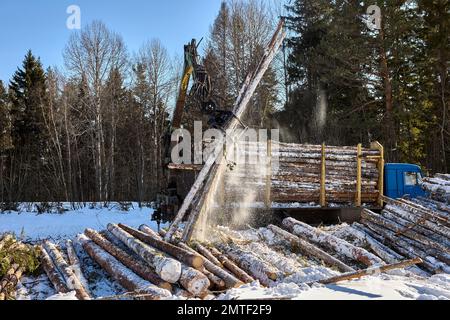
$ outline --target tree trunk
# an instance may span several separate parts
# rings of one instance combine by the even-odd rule
[[[255,278],[259,280],[262,285],[269,287],[273,285],[278,278],[280,274],[279,270],[276,269],[267,263],[251,253],[241,249],[235,245],[219,245],[218,248],[224,252],[237,264],[243,269],[250,274]]]
[[[227,271],[223,269],[223,265],[219,262],[218,265],[212,262],[206,257],[203,254],[204,263],[204,267],[206,270],[201,271],[203,272],[208,271],[224,281],[224,286],[227,288],[232,288],[240,286],[244,284],[238,279]],[[197,255],[201,255],[190,247],[184,243],[180,242],[177,245],[182,248]],[[140,230],[146,232],[143,230],[149,230],[152,232],[148,235],[154,234],[157,235],[155,232],[147,227]],[[165,230],[160,230],[162,237],[166,236],[165,235]],[[218,263],[218,261],[210,252],[208,256],[212,256]],[[216,282],[216,280],[212,279],[207,275],[211,282]],[[223,285],[220,283],[215,283],[219,287]],[[207,250],[206,248],[203,249]]]
[[[247,272],[243,270],[216,248],[212,247],[208,248],[214,256],[220,261],[222,265],[230,271],[239,279],[245,283],[250,283],[254,281],[255,281],[253,277],[250,276]]]
[[[423,261],[419,258],[414,259],[387,265],[367,269],[345,274],[338,276],[318,281],[322,284],[329,284],[356,279],[360,278],[364,276],[368,276],[380,274],[384,272],[396,269],[405,268],[421,263]]]
[[[161,240],[129,227],[119,223],[119,227],[138,239],[143,242],[155,248],[172,256],[178,260],[186,264],[191,267],[198,269],[203,269],[203,259],[201,256],[193,254],[192,253]]]
[[[68,293],[69,289],[65,283],[64,279],[58,271],[51,258],[45,249],[41,245],[40,249],[41,253],[41,264],[50,281],[53,285],[57,292],[58,293]]]
[[[11,267],[3,278],[0,282],[0,300],[8,300],[15,299],[16,293],[16,287],[22,275],[24,270],[19,264],[15,264],[11,266]]]
[[[144,279],[151,282],[159,287],[167,290],[172,292],[172,286],[169,282],[164,281],[149,267],[140,261],[135,259],[128,254],[124,251],[120,249],[115,246],[109,241],[102,236],[97,232],[91,229],[86,229],[84,233],[88,237],[93,241],[100,247],[111,255],[135,273]]]
[[[300,237],[329,248],[336,252],[370,267],[377,264],[385,264],[382,260],[376,256],[365,250],[357,247],[347,242],[332,235],[326,233],[316,228],[314,228],[304,223],[298,221],[292,218],[283,219],[283,225],[291,232]]]
[[[195,296],[199,297],[203,297],[208,294],[208,289],[210,286],[210,282],[204,274],[197,270],[191,267],[185,266],[187,265],[182,265],[182,269],[181,276],[179,281],[182,286],[189,292]]]

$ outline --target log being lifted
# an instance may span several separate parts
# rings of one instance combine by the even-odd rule
[[[336,267],[339,271],[344,272],[352,272],[356,270],[348,266],[344,263],[330,255],[324,251],[310,243],[274,225],[267,226],[273,233],[289,243],[294,250],[297,249],[304,254],[308,256],[322,261],[329,266]]]
[[[91,258],[95,261],[116,281],[127,290],[131,292],[137,292],[145,296],[146,299],[153,300],[157,300],[171,297],[171,293],[167,290],[158,287],[139,277],[123,265],[116,259],[105,251],[103,250],[85,235],[78,235],[77,239]]]
[[[151,266],[162,279],[170,283],[176,283],[180,279],[181,273],[181,263],[173,259],[163,256],[160,252],[137,239],[127,232],[118,226],[110,223],[107,228],[111,233],[125,244]]]
[[[422,263],[422,261],[419,257],[414,259],[377,267],[374,267],[341,275],[334,277],[318,281],[319,283],[324,284],[329,284],[360,278],[364,276],[376,275],[385,272],[396,269],[405,268],[418,264]],[[314,283],[309,283],[310,286]]]
[[[52,259],[54,263],[57,268],[61,273],[67,286],[70,290],[74,290],[76,293],[76,297],[81,300],[90,300],[90,296],[86,290],[83,286],[81,282],[75,274],[72,269],[63,257],[61,253],[55,245],[49,241],[45,241],[44,246],[47,251]]]
[[[235,116],[224,131],[229,132],[233,138],[235,131],[240,124],[239,120],[246,110],[249,102],[259,83],[282,44],[287,33],[283,30],[284,22],[282,18],[265,52],[254,73],[249,73],[241,89],[237,99],[234,105],[233,111]],[[166,240],[170,240],[180,224],[183,220],[194,199],[197,198],[200,192],[209,192],[209,190],[203,190],[203,186],[209,182],[204,180],[214,180],[218,166],[217,162],[223,159],[221,157],[224,146],[220,141],[214,146],[214,150],[208,158],[199,174],[170,227],[166,235]],[[192,234],[192,230],[195,226],[198,216],[192,218],[190,225],[185,227],[183,238],[184,242],[188,242]],[[199,215],[202,210],[195,210]],[[202,202],[199,206],[203,206]]]
[[[245,283],[250,283],[256,280],[251,276],[245,271],[238,266],[221,252],[216,248],[212,247],[209,247],[209,249],[214,256],[219,260],[222,265],[230,271],[238,278]]]
[[[40,255],[41,260],[41,264],[50,281],[58,293],[67,293],[70,291],[65,282],[62,276],[57,269],[48,253],[45,249],[45,248],[41,246],[40,249],[41,254]]]
[[[384,264],[383,260],[364,249],[355,246],[341,239],[292,218],[287,218],[283,220],[283,226],[296,235],[305,240],[308,240],[329,248],[347,257],[357,261],[369,267],[376,265]]]
[[[198,269],[203,269],[203,260],[204,260],[201,256],[193,254],[190,252],[171,244],[161,240],[151,235],[147,234],[143,232],[129,227],[122,224],[118,226],[134,237],[147,244],[163,252],[172,256],[178,260],[186,264],[191,267]]]
[[[81,269],[81,265],[75,249],[72,240],[67,240],[66,243],[67,250],[67,254],[70,265],[74,272],[77,277],[78,278],[88,294],[90,295],[89,286],[88,287],[88,282],[84,276]]]
[[[172,291],[172,285],[168,282],[161,279],[151,268],[140,261],[135,259],[131,256],[121,249],[115,246],[109,241],[100,234],[94,230],[90,229],[86,229],[84,233],[88,237],[104,250],[107,252],[131,270],[142,278],[156,285],[161,288]]]

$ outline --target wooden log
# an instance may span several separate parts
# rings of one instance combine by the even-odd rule
[[[72,269],[77,277],[78,278],[88,294],[91,295],[89,288],[88,282],[84,276],[82,271],[80,262],[73,244],[72,240],[67,240],[66,242],[67,254],[69,263]]]
[[[430,221],[427,219],[431,216],[427,215],[423,215],[417,214],[417,211],[410,207],[410,210],[408,211],[402,207],[397,207],[396,205],[388,204],[384,209],[402,218],[410,221],[412,226],[419,225],[424,227],[428,229],[449,239],[450,239],[450,228],[445,227],[445,226],[435,222]]]
[[[243,284],[237,279],[233,276],[220,267],[216,266],[205,257],[201,255],[193,249],[184,243],[180,242],[177,245],[181,248],[194,254],[201,256],[204,261],[204,269],[200,271],[207,276],[211,283],[215,285],[219,290],[225,288],[231,288],[239,286]],[[158,237],[159,235],[149,228],[141,226],[140,230],[143,232],[148,234],[149,236]],[[161,235],[164,236],[165,232],[164,230]]]
[[[0,252],[7,244],[16,242],[15,238],[10,234],[5,234],[0,242]]]
[[[182,271],[181,276],[179,281],[182,286],[189,292],[195,296],[199,297],[203,297],[208,294],[208,290],[210,286],[210,282],[208,278],[202,273],[198,270],[183,264],[182,267]]]
[[[45,248],[41,246],[40,249],[41,254],[40,255],[41,264],[50,281],[57,292],[58,293],[67,293],[70,291],[65,282],[64,279],[57,269],[51,258]]]
[[[422,224],[422,221],[413,222],[402,217],[385,208],[382,212],[382,216],[387,219],[394,221],[401,226],[402,226],[403,230],[397,234],[401,235],[405,232],[411,230],[420,234],[428,238],[433,241],[443,245],[450,248],[450,240],[446,237],[427,228]]]
[[[172,292],[172,285],[168,282],[163,280],[158,276],[154,270],[140,261],[135,259],[124,251],[114,245],[100,234],[94,230],[90,229],[86,229],[84,233],[88,237],[96,244],[115,258],[120,262],[142,278],[154,284],[159,287],[167,290]]]
[[[231,272],[239,279],[245,283],[250,283],[256,280],[252,277],[245,271],[238,266],[221,252],[216,248],[212,247],[209,247],[209,249],[214,256],[219,260],[221,264]]]
[[[348,234],[362,241],[366,242],[372,251],[389,264],[396,263],[404,259],[405,258],[369,235],[368,233],[361,229],[361,225],[358,223],[354,223],[350,228],[350,225],[347,229]]]
[[[409,241],[408,241],[403,237],[397,237],[394,232],[388,229],[382,227],[366,219],[362,219],[361,223],[372,231],[380,235],[384,239],[384,243],[394,250],[400,253],[405,257],[413,259],[418,257],[423,260],[421,267],[433,274],[442,272],[442,263],[437,263],[437,265],[428,261],[429,255],[425,252],[417,247]]]
[[[63,276],[66,285],[70,290],[74,290],[76,293],[76,297],[81,300],[90,300],[91,298],[89,294],[83,286],[81,282],[75,274],[72,269],[67,262],[63,257],[61,253],[58,249],[54,244],[47,240],[44,242],[44,246],[55,265]]]
[[[163,237],[159,234],[153,230],[148,226],[144,224],[143,224],[139,226],[139,231],[140,231],[150,236],[151,236],[156,239],[162,241],[164,241]]]
[[[192,254],[192,253],[178,247],[174,245],[158,239],[141,231],[131,228],[122,224],[118,226],[136,238],[145,243],[171,256],[193,268],[198,269],[203,269],[203,260],[204,260],[201,256]]]
[[[225,287],[225,282],[214,274],[210,272],[205,268],[204,268],[200,270],[204,275],[206,275],[212,285],[214,285],[220,290],[224,289]],[[152,229],[145,225],[141,225],[139,228],[140,231],[158,240],[163,241],[163,238],[157,233],[152,230]],[[200,256],[200,255],[188,246],[183,243],[178,243],[177,246],[184,250],[185,250],[194,254]],[[207,262],[208,261],[204,261],[205,266]]]
[[[107,229],[115,236],[130,248],[152,267],[153,267],[161,279],[170,283],[176,283],[180,279],[181,273],[181,263],[173,259],[165,257],[161,252],[147,245],[141,241],[135,238],[130,234],[118,226],[117,225],[109,224]]]
[[[385,261],[390,264],[399,262],[406,259],[406,258],[381,242],[383,239],[376,235],[369,229],[356,222],[352,224],[351,228],[357,232],[353,234],[357,237],[361,237],[361,240],[365,239],[368,244],[373,252],[375,252],[379,256]],[[420,276],[427,277],[430,275],[416,266],[411,266],[408,270]]]
[[[0,300],[10,300],[15,299],[16,295],[16,288],[19,281],[22,276],[24,269],[18,264],[13,264],[7,272],[6,274],[0,282]]]
[[[216,266],[209,261],[205,258],[201,257],[204,258],[204,269],[200,271],[205,274],[208,278],[210,280],[211,284],[213,284],[218,288],[224,289],[226,286],[226,284],[224,280],[215,273],[217,273],[227,276],[227,273],[222,269],[217,266]],[[180,243],[176,244],[181,248],[194,254],[199,255],[197,252],[184,243],[180,242]],[[210,270],[210,269],[214,270],[216,272],[210,271]],[[211,269],[211,264],[212,264],[212,268]]]
[[[418,258],[413,259],[386,265],[377,267],[374,267],[354,272],[345,274],[330,278],[318,281],[319,283],[324,284],[329,284],[361,278],[361,277],[375,275],[392,270],[397,269],[407,268],[407,267],[422,263],[422,259]]]
[[[188,265],[182,264],[182,270],[179,282],[188,292],[197,297],[203,297],[208,294],[208,290],[212,282],[221,289],[225,286],[224,281],[217,277],[215,275],[204,269],[203,263],[201,269],[200,270],[192,268]],[[127,227],[125,229],[140,237],[142,240],[146,239],[147,241],[151,238],[156,241],[163,241],[161,237],[147,226],[141,224],[139,232],[131,228]],[[183,249],[185,248],[175,247],[176,249],[171,248],[172,252],[182,252],[177,249],[181,249],[189,255],[201,258],[203,262],[204,259],[194,251]],[[171,245],[169,246],[173,247],[175,246]],[[188,260],[192,262],[192,259]]]
[[[229,123],[225,130],[232,139],[236,130],[241,123],[240,119],[247,109],[250,100],[258,85],[285,38],[287,34],[283,31],[284,19],[279,24],[277,29],[273,36],[269,45],[266,49],[262,58],[254,72],[248,74],[246,79],[239,93],[233,108],[233,112],[235,116]],[[218,169],[217,160],[223,156],[223,141],[219,141],[215,146],[210,156],[209,156],[192,187],[185,199],[177,215],[172,223],[166,236],[166,240],[170,241],[175,231],[183,220],[189,208],[194,200],[202,190],[203,186],[210,184],[208,180],[214,180]],[[193,232],[191,229],[195,227],[196,222],[198,215],[192,216],[192,220],[189,226],[184,232],[183,237],[184,242],[188,242]],[[201,209],[196,211],[201,213]]]
[[[294,250],[298,250],[302,253],[309,257],[323,261],[326,264],[330,266],[335,267],[342,272],[352,272],[355,270],[344,263],[319,248],[308,242],[274,225],[269,225],[268,228],[270,230],[276,235],[280,237],[286,241]]]
[[[79,235],[77,238],[85,250],[89,255],[95,261],[116,281],[127,290],[131,292],[138,292],[145,295],[146,299],[153,300],[157,300],[171,297],[171,293],[167,290],[158,287],[139,277],[128,269],[112,256],[98,246],[85,235]]]
[[[226,245],[222,245],[222,244],[217,247],[224,252],[231,260],[237,264],[254,278],[259,280],[262,285],[269,287],[273,285],[275,280],[279,278],[280,274],[279,270],[275,268],[251,253],[238,247],[238,246],[234,244]]]
[[[436,210],[432,210],[420,204],[410,201],[403,199],[395,200],[385,197],[384,196],[384,201],[391,205],[398,207],[402,209],[408,213],[413,214],[417,220],[424,218],[436,224],[448,227],[450,226],[450,222],[449,219],[438,214]],[[428,198],[427,201],[431,201]]]
[[[197,241],[193,241],[192,244],[197,251],[204,257],[211,262],[220,267],[224,267],[223,266],[220,262],[208,249],[198,242]]]
[[[450,248],[444,246],[431,240],[424,236],[412,230],[407,230],[396,222],[385,218],[385,217],[376,214],[370,210],[364,209],[362,212],[362,217],[366,219],[374,222],[399,234],[401,234],[409,238],[414,241],[421,243],[429,247],[443,252],[444,253],[450,253]]]
[[[330,234],[324,232],[292,218],[287,218],[283,220],[283,226],[296,235],[305,240],[308,240],[334,250],[334,251],[359,262],[369,267],[374,265],[383,264],[385,263],[378,257],[364,249],[355,246]]]

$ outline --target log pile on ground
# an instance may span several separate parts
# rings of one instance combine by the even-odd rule
[[[431,197],[438,201],[449,203],[450,201],[450,174],[437,174],[431,178],[424,178],[423,180],[422,187],[431,194]]]
[[[380,215],[367,209],[363,210],[361,223],[354,223],[351,228],[346,231],[354,237],[365,240],[372,250],[389,263],[394,263],[404,259],[410,259],[419,258],[423,260],[419,266],[422,270],[432,274],[445,272],[450,273],[450,207],[444,203],[436,200],[421,198],[410,200],[404,199],[394,200],[386,198],[387,203]]]
[[[388,204],[382,214],[376,214],[368,210],[364,210],[362,222],[351,225],[344,225],[327,228],[317,228],[287,217],[280,226],[270,225],[265,228],[236,231],[221,227],[211,228],[211,238],[202,242],[195,240],[188,243],[181,242],[181,235],[176,234],[171,243],[165,240],[166,231],[155,232],[144,224],[137,229],[124,225],[109,224],[107,233],[86,229],[84,234],[78,236],[76,240],[91,258],[116,282],[128,293],[109,299],[210,299],[221,293],[257,280],[263,287],[274,287],[284,283],[294,283],[299,285],[326,284],[349,280],[397,269],[403,269],[412,274],[421,276],[450,271],[447,264],[449,256],[448,225],[445,219],[445,210],[439,213],[429,207],[430,203],[418,204],[419,200],[387,200]],[[61,293],[75,291],[79,299],[90,299],[89,290],[82,276],[82,267],[74,255],[73,244],[68,242],[67,255],[54,244],[45,241],[41,255],[41,263],[56,290]],[[312,266],[318,270],[313,276],[308,275]]]
[[[0,236],[0,300],[14,300],[16,297],[16,288],[23,274],[31,274],[39,267],[39,263],[38,259],[39,255],[39,250],[37,247],[22,243],[16,239],[13,235],[5,234],[4,236]]]
[[[237,148],[241,152],[237,157],[249,157],[253,156],[270,155],[267,159],[271,167],[267,174],[270,178],[270,193],[271,201],[277,203],[320,203],[320,197],[322,172],[322,145],[307,145],[280,143],[272,142],[271,151],[265,145],[254,143],[248,143]],[[358,147],[345,147],[325,146],[324,151],[325,162],[323,167],[325,174],[324,184],[326,199],[326,203],[355,203],[357,189],[358,159],[361,159],[361,203],[376,204],[379,199],[379,162],[381,158],[379,150],[362,148],[358,157]],[[244,170],[228,170],[225,175],[224,187],[228,197],[238,196],[234,181],[239,180],[239,188],[257,190],[258,196],[256,201],[264,201],[266,190],[266,177],[261,177],[261,168],[257,165],[251,164],[246,166]],[[227,202],[234,202],[233,199],[226,198]],[[244,162],[238,166],[245,166],[247,162]],[[237,176],[244,175],[245,179]]]

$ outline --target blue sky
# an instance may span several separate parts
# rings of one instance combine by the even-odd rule
[[[176,54],[182,55],[183,45],[193,38],[200,38],[208,35],[209,30],[220,8],[221,0],[73,0],[0,0],[0,80],[8,81],[22,61],[27,50],[31,49],[35,55],[40,57],[44,67],[53,66],[63,67],[62,52],[72,31],[66,28],[66,21],[69,16],[66,12],[68,5],[78,5],[81,9],[81,16],[82,26],[88,24],[93,20],[101,20],[112,30],[122,35],[129,51],[137,51],[144,42],[153,38],[159,38],[167,48],[172,56]]]

